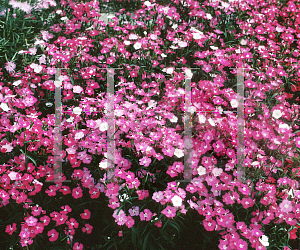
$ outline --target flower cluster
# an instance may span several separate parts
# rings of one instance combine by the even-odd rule
[[[19,233],[21,247],[31,246],[39,234],[47,235],[50,244],[64,240],[75,249],[82,249],[88,242],[83,243],[100,225],[94,218],[100,213],[84,207],[93,202],[102,208],[107,206],[118,229],[118,237],[125,237],[125,232],[147,224],[158,230],[187,213],[196,211],[205,230],[220,232],[219,249],[266,249],[270,244],[266,230],[270,224],[290,231],[290,239],[295,239],[300,212],[300,195],[298,178],[300,145],[299,122],[299,105],[289,104],[283,86],[284,79],[291,79],[300,73],[297,49],[293,48],[295,37],[300,38],[299,22],[300,8],[292,0],[281,10],[273,4],[263,3],[261,7],[253,2],[242,2],[205,1],[201,7],[198,1],[173,1],[165,6],[152,1],[143,1],[140,9],[126,14],[122,8],[106,25],[101,19],[98,2],[79,3],[61,0],[62,9],[55,12],[65,19],[48,31],[43,31],[34,48],[43,49],[44,55],[38,55],[31,50],[33,61],[21,72],[14,72],[15,64],[10,60],[4,68],[11,74],[12,82],[1,78],[0,87],[1,115],[0,126],[1,148],[0,185],[1,208],[14,201],[26,210],[17,232],[17,223],[6,225],[7,234]],[[244,121],[244,166],[247,171],[244,181],[237,177],[237,152],[239,128],[235,109],[240,107],[237,94],[230,83],[241,66],[244,70],[245,84]],[[63,114],[61,120],[63,172],[56,181],[56,116],[46,111],[58,88],[62,89]],[[239,17],[243,11],[248,17],[237,19],[236,29],[223,30],[218,24],[225,15]],[[193,135],[188,141],[184,131],[187,112],[192,113]],[[112,75],[108,68],[116,68],[114,99],[108,91]],[[284,24],[277,21],[276,16],[298,17],[293,23],[289,17]],[[192,179],[185,183],[180,181],[187,170],[191,171]],[[190,107],[186,111],[185,100],[192,95]],[[187,93],[187,78],[191,80],[192,91]],[[112,154],[109,142],[113,133],[114,153]],[[191,152],[187,160],[185,153],[188,148]],[[57,76],[60,67],[60,79],[52,79]],[[192,19],[188,24],[185,20],[188,16]],[[198,73],[191,70],[198,65]],[[114,102],[113,116],[110,106]],[[114,163],[109,162],[114,156]]]

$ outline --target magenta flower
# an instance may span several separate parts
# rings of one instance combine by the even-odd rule
[[[49,236],[49,241],[52,241],[50,242],[55,241],[56,241],[59,235],[59,234],[55,229],[51,229],[53,230],[48,231],[47,235]]]
[[[211,66],[207,64],[208,65],[204,65],[203,68],[203,70],[207,73],[211,71],[212,69],[212,67]]]

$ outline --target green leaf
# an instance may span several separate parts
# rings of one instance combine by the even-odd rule
[[[27,157],[28,158],[33,162],[36,167],[37,167],[36,161],[30,156],[28,154]]]
[[[143,248],[141,249],[146,250],[147,245],[148,241],[148,239],[151,235],[153,237],[151,234],[151,233],[153,230],[152,228],[147,234],[145,238],[144,237]]]

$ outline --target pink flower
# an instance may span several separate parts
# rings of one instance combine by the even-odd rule
[[[125,224],[128,218],[125,213],[125,212],[121,209],[118,214],[118,209],[116,209],[113,214],[114,219],[115,217],[115,222],[120,226]]]
[[[174,166],[169,166],[168,170],[165,172],[168,174],[173,178],[177,176],[178,176],[178,172],[175,170]]]
[[[31,216],[24,221],[26,222],[28,226],[35,226],[38,220],[39,219],[34,218],[36,217]]]
[[[225,147],[223,143],[219,140],[218,139],[217,143],[214,143],[213,146],[215,150],[217,153],[222,151],[222,149],[223,151]]]
[[[144,209],[144,212],[142,212],[138,215],[140,215],[140,220],[143,221],[150,221],[152,216],[152,212],[148,209]]]
[[[207,73],[211,71],[212,69],[213,68],[209,65],[207,64],[203,66],[203,71],[205,71]]]
[[[83,196],[82,191],[83,190],[79,187],[77,187],[73,189],[72,192],[72,196],[76,199],[81,198]]]
[[[92,225],[91,227],[91,225],[87,223],[86,225],[85,223],[85,227],[82,228],[82,230],[85,234],[86,231],[87,234],[91,234],[93,227]]]
[[[281,204],[279,206],[282,212],[291,212],[293,208],[292,206],[292,202],[286,199],[284,200],[283,200]]]
[[[135,223],[134,219],[130,216],[127,216],[126,226],[129,228],[131,228]]]
[[[169,218],[175,217],[177,209],[168,205],[165,209],[161,211],[162,214],[166,214],[164,215]]]
[[[87,209],[86,210],[85,208],[84,213],[80,214],[81,218],[84,219],[90,219],[91,212]]]
[[[73,247],[73,250],[82,250],[84,247],[82,243],[76,242]]]
[[[151,159],[145,156],[143,158],[139,160],[140,164],[141,165],[145,165],[143,166],[148,167],[150,165],[151,161]]]
[[[49,241],[51,241],[52,242],[57,240],[59,235],[59,234],[55,229],[51,229],[53,230],[48,231],[47,235],[49,236]]]
[[[143,199],[148,197],[149,195],[149,191],[147,190],[137,190],[136,193],[137,193],[139,198],[137,199],[142,200],[143,200]]]
[[[16,229],[16,223],[11,224],[13,225],[7,225],[6,228],[5,232],[11,235],[12,235],[15,230],[16,232],[17,227]]]
[[[168,144],[167,148],[163,148],[162,151],[164,154],[170,157],[172,157],[174,154],[175,150],[176,149],[171,146],[169,145]]]
[[[240,250],[247,250],[248,249],[248,245],[247,244],[244,240],[240,239],[239,239],[236,244],[237,249]]]
[[[214,230],[216,226],[216,221],[211,219],[206,219],[203,221],[203,225],[207,231],[214,231]]]

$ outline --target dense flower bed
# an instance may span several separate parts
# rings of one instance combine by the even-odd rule
[[[1,224],[8,246],[26,249],[67,249],[68,245],[73,249],[93,248],[98,249],[184,249],[185,245],[191,249],[261,249],[290,249],[299,247],[298,231],[300,211],[299,168],[300,133],[299,128],[299,87],[300,5],[293,1],[185,1],[148,1],[114,2],[120,9],[107,25],[100,19],[100,7],[97,1],[83,3],[63,0],[57,2],[44,1],[53,7],[50,30],[41,30],[32,47],[21,51],[17,64],[11,56],[2,69],[0,137],[1,181]],[[237,178],[237,116],[234,112],[237,106],[236,82],[237,68],[244,67],[245,87],[245,182]],[[61,68],[62,105],[64,112],[61,119],[63,171],[61,181],[54,183],[54,165],[55,88],[59,81],[55,78],[56,68]],[[185,83],[187,77],[191,77],[192,95],[192,137],[193,147],[191,163],[193,182],[183,182],[185,144],[184,138]],[[114,112],[115,118],[115,161],[113,178],[108,178],[107,158],[108,102],[107,86],[108,68],[121,68],[114,70],[115,92]],[[11,8],[30,15],[30,7],[10,1]],[[194,245],[186,241],[190,236],[183,236],[186,230],[198,232]]]

